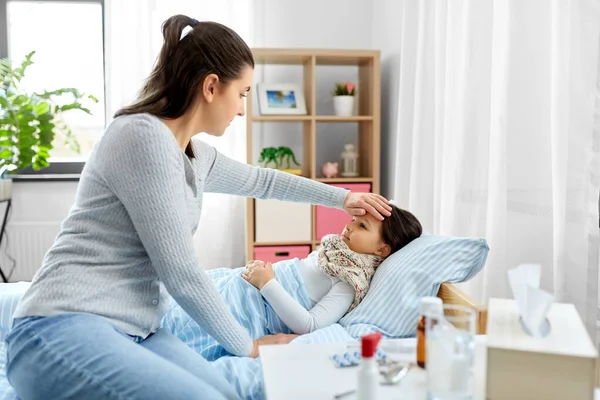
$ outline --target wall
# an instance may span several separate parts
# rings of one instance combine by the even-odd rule
[[[6,233],[2,241],[2,253],[0,257],[0,266],[7,276],[14,266],[14,271],[10,277],[10,281],[30,280],[41,262],[46,248],[50,246],[70,208],[74,201],[77,184],[76,182],[14,182],[13,187],[12,205],[9,214]],[[0,209],[0,216],[4,216],[5,207],[3,204]]]
[[[371,18],[373,5],[367,0],[330,0],[326,1],[310,0],[305,1],[289,0],[268,1],[256,0],[253,18],[253,47],[291,47],[369,49],[372,43]],[[36,249],[35,243],[27,243],[17,247],[17,241],[22,241],[20,232],[39,224],[45,238],[42,243],[52,238],[74,201],[77,183],[73,182],[14,183],[13,204],[7,229],[8,239],[8,254],[14,257],[21,255],[11,280],[29,280],[40,262],[43,252]],[[270,145],[279,144],[292,146],[301,160],[301,126],[288,134],[291,125],[269,126],[260,133],[258,145]],[[330,84],[337,80],[356,79],[355,72],[352,68],[332,71],[327,69],[318,71],[318,86],[322,88],[318,93],[318,109],[320,113],[332,113],[328,91]],[[329,130],[319,143],[318,159],[322,160],[339,156],[342,147],[337,145],[341,138],[352,140],[356,134],[352,126],[343,125]],[[268,73],[270,79],[283,80],[301,78],[301,72],[292,69],[288,71],[279,69]],[[11,262],[2,253],[0,265],[4,270],[10,270]],[[261,79],[261,70],[255,73],[255,82]],[[280,141],[282,135],[286,135],[286,144]],[[6,238],[2,245],[3,250],[7,244]]]
[[[402,39],[403,13],[402,3],[397,0],[380,0],[373,3],[372,20],[372,44],[373,48],[381,50],[382,89],[381,110],[381,139],[382,143],[381,152],[382,159],[381,172],[381,191],[384,196],[389,196],[393,191],[393,180],[396,167],[395,153],[397,124],[399,101],[398,94],[400,63],[401,55],[399,49],[399,44]]]

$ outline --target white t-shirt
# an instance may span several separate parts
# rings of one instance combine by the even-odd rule
[[[303,279],[312,307],[309,311],[304,309],[281,285],[275,278],[271,280],[261,288],[261,294],[269,303],[282,321],[294,332],[298,334],[304,334],[334,324],[342,318],[354,300],[354,287],[336,278],[328,275],[320,269],[318,265],[317,252],[315,251],[299,263],[299,272]]]

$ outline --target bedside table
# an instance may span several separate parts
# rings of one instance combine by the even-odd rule
[[[330,343],[326,344],[292,344],[285,346],[260,346],[260,358],[262,362],[265,392],[267,400],[293,400],[297,399],[330,400],[337,394],[356,388],[357,367],[341,368],[336,368],[329,358],[332,354],[348,351],[346,343]],[[381,385],[379,400],[396,399],[426,400],[426,376],[425,371],[415,367],[398,385],[391,386]],[[394,359],[408,362],[415,361],[415,354],[416,343],[414,339],[395,339],[386,341],[380,345],[387,354]],[[483,339],[478,339],[477,351],[485,356],[485,347],[479,344]],[[355,398],[354,394],[345,397],[341,400],[351,400]],[[402,352],[392,351],[391,347],[399,347]],[[486,388],[477,388],[479,392],[484,393]],[[354,342],[355,347],[349,350],[357,349],[358,342]],[[477,359],[482,360],[478,353]]]
[[[329,358],[333,354],[346,352],[348,348],[345,343],[329,343],[325,344],[298,344],[266,346],[260,346],[260,356],[263,372],[265,394],[267,400],[332,400],[335,395],[356,388],[357,367],[336,368]],[[396,399],[411,400],[426,400],[426,372],[416,367],[396,386],[380,386],[380,395],[378,400]],[[486,336],[476,336],[475,373],[475,393],[474,400],[485,400],[485,373],[486,359],[485,342]],[[415,360],[415,339],[386,340],[383,348],[390,357],[409,362]],[[388,351],[388,346],[402,348],[401,352]],[[354,394],[345,397],[341,400],[351,400],[355,398]],[[596,389],[596,399],[600,400],[600,393]]]

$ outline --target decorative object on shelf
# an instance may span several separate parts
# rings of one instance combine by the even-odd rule
[[[273,147],[262,148],[258,161],[265,167],[269,167],[269,164],[275,164],[275,169],[282,170],[282,171],[297,175],[301,175],[301,168],[292,168],[290,162],[292,162],[299,167],[301,166],[297,161],[293,152],[289,147],[281,146],[277,148]],[[286,168],[282,168],[285,161],[286,165]]]
[[[356,177],[359,175],[358,166],[358,158],[359,156],[353,144],[349,143],[344,145],[344,150],[341,154],[342,164],[342,169],[341,176],[346,177]]]
[[[335,88],[333,92],[333,102],[335,114],[338,116],[352,116],[354,113],[355,85],[349,81],[344,83],[336,83]]]
[[[324,177],[327,178],[334,178],[338,176],[338,171],[339,163],[337,162],[327,162],[322,165],[322,172]]]
[[[27,92],[18,86],[25,75],[27,67],[33,64],[32,58],[35,52],[31,51],[19,65],[13,67],[10,61],[6,57],[0,60],[0,200],[10,199],[12,194],[12,180],[8,179],[11,172],[30,167],[36,170],[49,166],[49,158],[56,135],[61,135],[67,146],[78,153],[79,149],[79,144],[70,129],[60,118],[61,114],[73,110],[78,110],[91,114],[85,103],[98,103],[97,99],[91,95],[86,95],[73,88],[58,89],[50,92],[36,93]]]
[[[307,113],[303,90],[300,85],[291,83],[282,83],[278,84],[264,83],[257,84],[258,91],[259,109],[261,114],[266,115],[306,115]]]

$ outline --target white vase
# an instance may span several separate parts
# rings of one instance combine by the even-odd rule
[[[344,95],[340,96],[333,96],[333,103],[334,107],[335,115],[340,116],[352,116],[354,113],[354,96]]]
[[[11,199],[12,195],[12,179],[0,178],[0,201]]]

